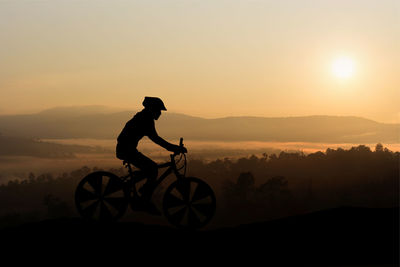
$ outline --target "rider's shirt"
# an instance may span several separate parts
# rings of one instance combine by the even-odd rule
[[[155,129],[155,125],[154,120],[151,113],[146,110],[142,110],[135,115],[132,119],[128,121],[119,136],[117,140],[120,147],[122,147],[128,151],[138,151],[136,150],[139,140],[145,136],[152,137],[158,136],[158,135]]]

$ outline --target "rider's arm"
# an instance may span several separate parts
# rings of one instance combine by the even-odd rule
[[[150,135],[148,136],[152,141],[161,146],[170,151],[175,151],[176,149],[176,145],[174,145],[168,142],[156,134],[154,135]]]
[[[147,136],[155,143],[161,146],[167,150],[175,152],[179,147],[168,142],[159,136],[156,131],[154,125],[154,123],[153,123],[149,125]]]

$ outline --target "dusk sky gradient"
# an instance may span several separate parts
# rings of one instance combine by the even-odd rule
[[[92,105],[104,105],[119,108],[138,109],[144,96],[160,96],[164,101],[169,111],[210,118],[229,116],[292,116],[315,115],[349,115],[360,116],[382,122],[400,122],[400,0],[349,0],[315,1],[305,0],[255,1],[221,0],[183,1],[160,0],[132,1],[84,1],[60,0],[44,1],[0,0],[0,114],[29,113],[57,106]],[[347,79],[340,79],[331,73],[332,61],[343,56],[351,58],[355,65],[354,75]]]

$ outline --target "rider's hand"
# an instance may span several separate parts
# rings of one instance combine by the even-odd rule
[[[181,153],[187,153],[187,149],[186,148],[182,146],[183,147],[179,147],[181,148]]]
[[[187,153],[187,149],[185,147],[181,146],[174,145],[173,150],[174,153],[177,154],[183,153]]]

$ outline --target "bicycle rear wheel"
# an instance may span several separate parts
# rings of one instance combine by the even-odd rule
[[[125,192],[124,185],[121,179],[117,176],[109,172],[100,171],[98,172],[94,172],[86,176],[79,184],[75,192],[75,201],[76,207],[80,215],[87,220],[94,221],[109,222],[118,220],[126,211],[128,204],[128,198]]]
[[[186,177],[188,178],[181,179],[174,182],[167,188],[163,200],[163,212],[169,222],[178,228],[187,229],[197,229],[203,227],[211,220],[215,213],[216,207],[216,200],[214,192],[208,184],[198,178],[192,177]]]

